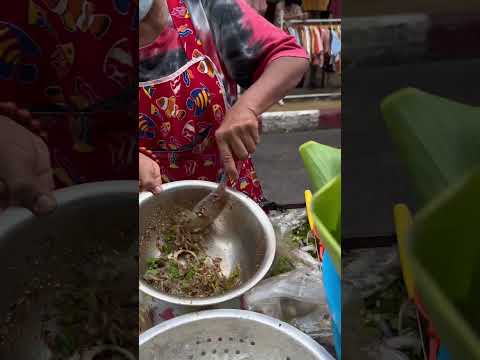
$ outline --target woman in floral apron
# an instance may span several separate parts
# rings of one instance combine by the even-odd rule
[[[150,99],[143,89],[141,113],[147,115],[140,123],[141,142],[157,155],[161,166],[148,155],[139,154],[140,179],[145,190],[154,190],[161,182],[160,167],[166,182],[186,178],[200,178],[215,181],[224,166],[232,177],[236,177],[234,158],[244,159],[255,150],[257,139],[257,117],[293,86],[301,76],[305,54],[293,40],[278,32],[242,0],[196,0],[170,5],[171,15],[165,3],[155,0],[151,13],[162,8],[155,22],[149,16],[141,23],[140,38],[152,43],[140,50],[141,61],[139,73],[136,55],[139,9],[137,0],[29,0],[4,9],[0,18],[0,209],[13,204],[25,206],[42,215],[55,207],[51,189],[95,181],[139,178],[136,161],[138,124],[127,111],[137,113],[136,102],[120,99],[131,108],[113,103],[107,111],[85,111],[117,96],[132,84],[136,87],[138,74],[142,83],[154,82],[156,86],[144,88],[150,91],[156,87],[166,94],[152,93]],[[246,160],[240,172],[238,187],[257,200],[261,198],[261,191],[250,161]],[[17,124],[32,125],[32,119],[38,120],[30,129],[43,138],[44,142]],[[248,89],[236,104],[236,83]],[[178,71],[183,75],[170,82],[157,82]],[[43,116],[25,113],[21,108],[42,112]],[[150,100],[150,109],[144,109]],[[199,41],[192,42],[196,34]]]
[[[284,96],[302,77],[307,64],[305,51],[292,38],[270,24],[243,0],[153,0],[140,2],[140,73],[139,96],[140,183],[142,190],[161,191],[161,182],[191,179],[218,181],[226,170],[232,185],[259,203],[263,201],[263,194],[250,157],[259,141],[258,116]],[[237,101],[236,83],[247,89]]]

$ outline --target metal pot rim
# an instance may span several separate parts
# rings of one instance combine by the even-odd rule
[[[138,182],[133,180],[120,180],[116,181],[109,181],[95,182],[76,185],[54,191],[53,194],[57,202],[57,211],[66,205],[78,200],[92,198],[104,195],[122,194],[133,194],[132,189],[138,189]],[[32,212],[24,208],[14,207],[5,210],[0,217],[0,238],[12,231],[14,231],[17,227],[34,220],[36,217]],[[55,216],[55,212],[46,216]]]
[[[246,205],[255,215],[266,232],[266,247],[265,256],[261,266],[257,271],[254,276],[237,288],[224,294],[206,298],[182,298],[165,294],[158,291],[144,281],[143,279],[139,278],[139,287],[142,292],[156,299],[172,304],[190,306],[207,306],[216,305],[239,297],[252,288],[265,277],[272,265],[274,260],[276,248],[276,239],[274,229],[268,217],[259,205],[247,196],[242,193],[228,189],[230,195]],[[162,185],[164,193],[175,189],[189,187],[200,187],[214,190],[218,184],[212,182],[197,180],[183,180],[169,183]],[[139,194],[139,207],[141,212],[142,205],[153,199],[155,195],[151,193],[144,193]]]
[[[188,314],[177,317],[161,323],[139,335],[139,344],[140,347],[152,339],[166,332],[179,326],[185,325],[196,321],[212,319],[219,319],[223,318],[251,320],[271,327],[286,334],[295,340],[300,343],[312,353],[318,355],[318,359],[325,360],[334,360],[334,358],[321,346],[310,337],[291,325],[284,322],[265,315],[250,311],[231,309],[218,309],[214,310],[207,310]]]

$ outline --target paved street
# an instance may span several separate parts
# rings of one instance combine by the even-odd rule
[[[384,68],[361,68],[345,71],[343,77],[342,116],[343,131],[342,136],[343,149],[342,206],[343,217],[342,224],[344,236],[370,236],[391,234],[394,230],[392,220],[392,205],[398,201],[406,201],[413,204],[408,185],[389,139],[379,108],[382,98],[400,88],[411,86],[442,96],[473,105],[480,105],[480,93],[477,88],[480,77],[480,60],[474,61],[455,61]]]
[[[405,1],[383,0],[367,0],[363,1],[348,1],[344,3],[342,8],[344,17],[365,16],[375,16],[391,14],[400,14],[421,12],[438,13],[471,12],[478,9],[478,3],[474,0],[458,0],[454,2],[441,2],[434,0],[413,0]]]
[[[313,140],[330,146],[339,147],[341,142],[341,130],[315,130],[317,131],[286,133],[288,134],[266,134],[262,136],[262,141],[254,157],[258,175],[262,182],[267,199],[281,204],[304,203],[304,191],[309,187],[309,183],[303,163],[298,150],[299,146],[308,141]]]
[[[264,134],[256,155],[257,172],[263,184],[267,198],[281,204],[302,202],[304,189],[310,185],[298,151],[298,146],[311,139],[328,145],[339,146],[342,142],[343,154],[343,186],[342,190],[343,232],[345,237],[366,237],[391,235],[394,231],[392,216],[392,205],[402,200],[414,207],[414,200],[385,128],[379,109],[379,104],[384,97],[401,87],[412,86],[465,103],[480,105],[480,94],[477,90],[480,77],[480,60],[474,61],[454,61],[391,67],[364,67],[346,70],[343,76],[342,116],[343,132],[339,130],[320,130],[305,132],[281,134]]]

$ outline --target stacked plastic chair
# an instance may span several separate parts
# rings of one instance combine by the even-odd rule
[[[391,136],[413,185],[420,209],[413,217],[405,204],[396,204],[394,214],[404,278],[409,295],[429,324],[429,360],[466,359],[480,359],[480,319],[478,307],[480,303],[480,243],[478,239],[478,206],[480,199],[480,108],[462,104],[414,89],[408,88],[396,92],[385,99],[382,104],[382,112]]]
[[[310,179],[313,193],[307,190],[305,194],[310,225],[314,234],[319,238],[323,250],[318,250],[323,253],[322,260],[323,277],[329,311],[332,317],[332,322],[337,358],[341,360],[341,150],[311,141],[300,146],[300,152]]]

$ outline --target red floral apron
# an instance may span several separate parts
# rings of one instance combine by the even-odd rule
[[[223,166],[214,135],[224,118],[226,111],[229,107],[225,96],[225,92],[215,65],[205,54],[202,44],[199,40],[187,9],[182,0],[168,0],[169,11],[181,43],[189,60],[187,64],[172,74],[156,80],[139,83],[139,146],[151,150],[159,165],[164,182],[183,180],[202,180],[218,182],[223,174]],[[249,196],[257,202],[263,201],[262,189],[256,176],[252,161],[248,159],[241,165],[239,182],[230,185]]]
[[[138,64],[136,53],[138,46],[138,32],[136,28],[138,21],[138,2],[119,0],[112,1],[98,0],[37,0],[17,2],[2,12],[0,26],[0,101],[13,101],[20,107],[25,107],[33,112],[33,117],[40,122],[40,126],[30,129],[43,137],[49,148],[56,187],[61,188],[81,183],[110,180],[138,179],[137,151],[138,147],[136,115],[137,111],[137,102],[131,102],[127,114],[125,101],[114,103],[113,98],[136,84]],[[108,101],[112,111],[79,113],[84,110]],[[63,109],[69,109],[70,113],[66,111],[54,112]]]

